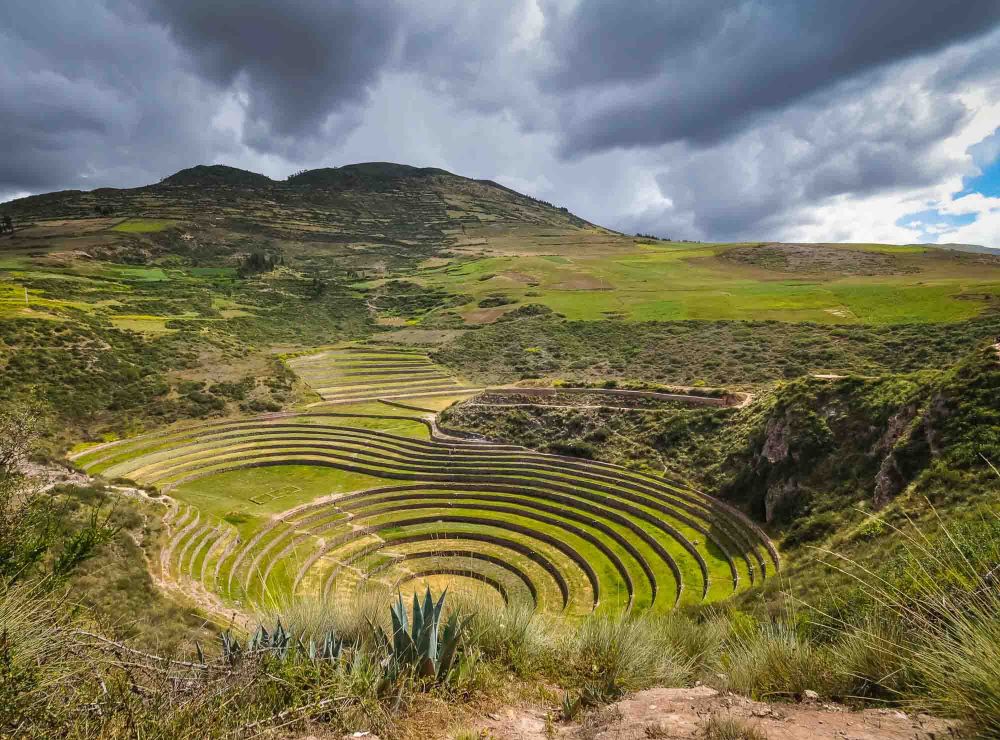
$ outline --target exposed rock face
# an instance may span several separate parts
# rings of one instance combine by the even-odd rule
[[[773,465],[784,461],[789,457],[790,423],[787,415],[782,417],[769,419],[765,429],[765,439],[760,455]]]
[[[904,489],[907,484],[907,479],[899,468],[895,455],[890,453],[883,461],[876,476],[873,497],[873,504],[876,509],[880,509],[888,503]]]
[[[768,487],[764,500],[765,514],[765,522],[771,523],[782,510],[789,509],[795,498],[800,492],[799,485],[795,478],[790,478],[782,482],[777,482]]]
[[[883,455],[888,454],[894,447],[907,429],[911,424],[917,413],[917,408],[915,404],[908,404],[890,418],[885,431],[881,436],[875,446],[873,452]]]
[[[883,507],[902,492],[915,476],[915,468],[922,468],[928,460],[941,454],[940,422],[950,414],[947,399],[937,394],[922,408],[913,403],[907,405],[889,419],[886,430],[873,449],[873,453],[884,456],[874,480],[873,504],[876,509]]]
[[[872,450],[875,455],[884,456],[874,482],[873,503],[876,509],[883,507],[903,490],[907,483],[906,477],[900,468],[894,450],[896,446],[912,427],[917,414],[916,404],[909,404],[901,409],[889,419],[886,429]]]
[[[758,459],[758,467],[778,467],[795,456],[791,449],[791,441],[794,435],[793,424],[790,412],[786,412],[783,416],[771,418],[766,423],[764,441]],[[765,521],[771,523],[782,510],[789,509],[800,492],[800,486],[795,476],[769,483],[764,498]]]

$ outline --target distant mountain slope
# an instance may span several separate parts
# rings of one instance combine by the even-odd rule
[[[578,229],[594,226],[567,211],[489,181],[466,178],[437,168],[420,168],[383,161],[303,171],[281,182],[259,174],[223,165],[200,165],[177,172],[154,185],[129,189],[107,188],[88,192],[66,191],[22,198],[3,205],[19,223],[48,219],[85,218],[101,215],[193,221],[280,238],[341,243],[448,245],[462,239],[467,227],[506,225]]]
[[[268,188],[277,184],[272,179],[263,175],[240,169],[223,165],[198,165],[177,172],[161,181],[160,185],[167,186],[235,187]]]
[[[1000,248],[971,244],[945,243],[939,244],[923,244],[915,246],[927,246],[954,251],[984,254],[1000,255]]]

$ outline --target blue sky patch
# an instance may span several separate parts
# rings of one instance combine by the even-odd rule
[[[941,233],[945,233],[959,227],[968,225],[974,222],[977,218],[976,214],[966,214],[958,215],[942,214],[935,209],[929,209],[906,215],[896,221],[896,225],[905,228],[919,230],[920,235],[917,241],[922,242],[937,242]]]
[[[954,199],[977,192],[989,197],[1000,197],[1000,158],[998,158],[982,169],[981,174],[974,177],[964,179],[962,190],[954,194]]]
[[[988,197],[1000,197],[1000,127],[990,135],[967,150],[979,169],[979,174],[964,178],[962,189],[952,194],[952,201],[977,192]],[[940,235],[959,227],[968,225],[976,221],[977,214],[948,215],[942,214],[934,208],[905,215],[896,221],[897,226],[920,231],[920,241],[938,241]]]

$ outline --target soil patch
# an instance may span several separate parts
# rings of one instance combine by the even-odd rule
[[[704,738],[704,725],[714,716],[730,718],[761,731],[769,740],[811,740],[819,738],[862,740],[929,740],[934,737],[948,736],[950,726],[948,722],[921,715],[911,716],[897,710],[875,709],[855,712],[838,705],[815,703],[789,704],[767,704],[732,695],[720,694],[707,686],[690,689],[653,689],[641,692],[628,699],[591,712],[572,724],[553,723],[550,716],[555,713],[538,710],[510,709],[492,715],[481,725],[488,737],[498,740],[544,740],[552,737],[597,740],[645,740],[649,738],[691,739]]]

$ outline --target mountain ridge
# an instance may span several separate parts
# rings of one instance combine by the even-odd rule
[[[336,242],[394,243],[440,241],[450,242],[467,230],[502,225],[604,230],[564,209],[491,181],[464,177],[439,168],[424,168],[389,162],[364,162],[335,167],[319,168],[297,172],[285,180],[275,180],[261,174],[221,164],[198,165],[177,171],[156,183],[132,188],[101,188],[89,191],[69,190],[29,196],[6,203],[2,208],[19,223],[66,218],[78,219],[99,216],[166,219],[189,222],[227,223],[234,228],[298,234],[313,241],[320,232]]]

